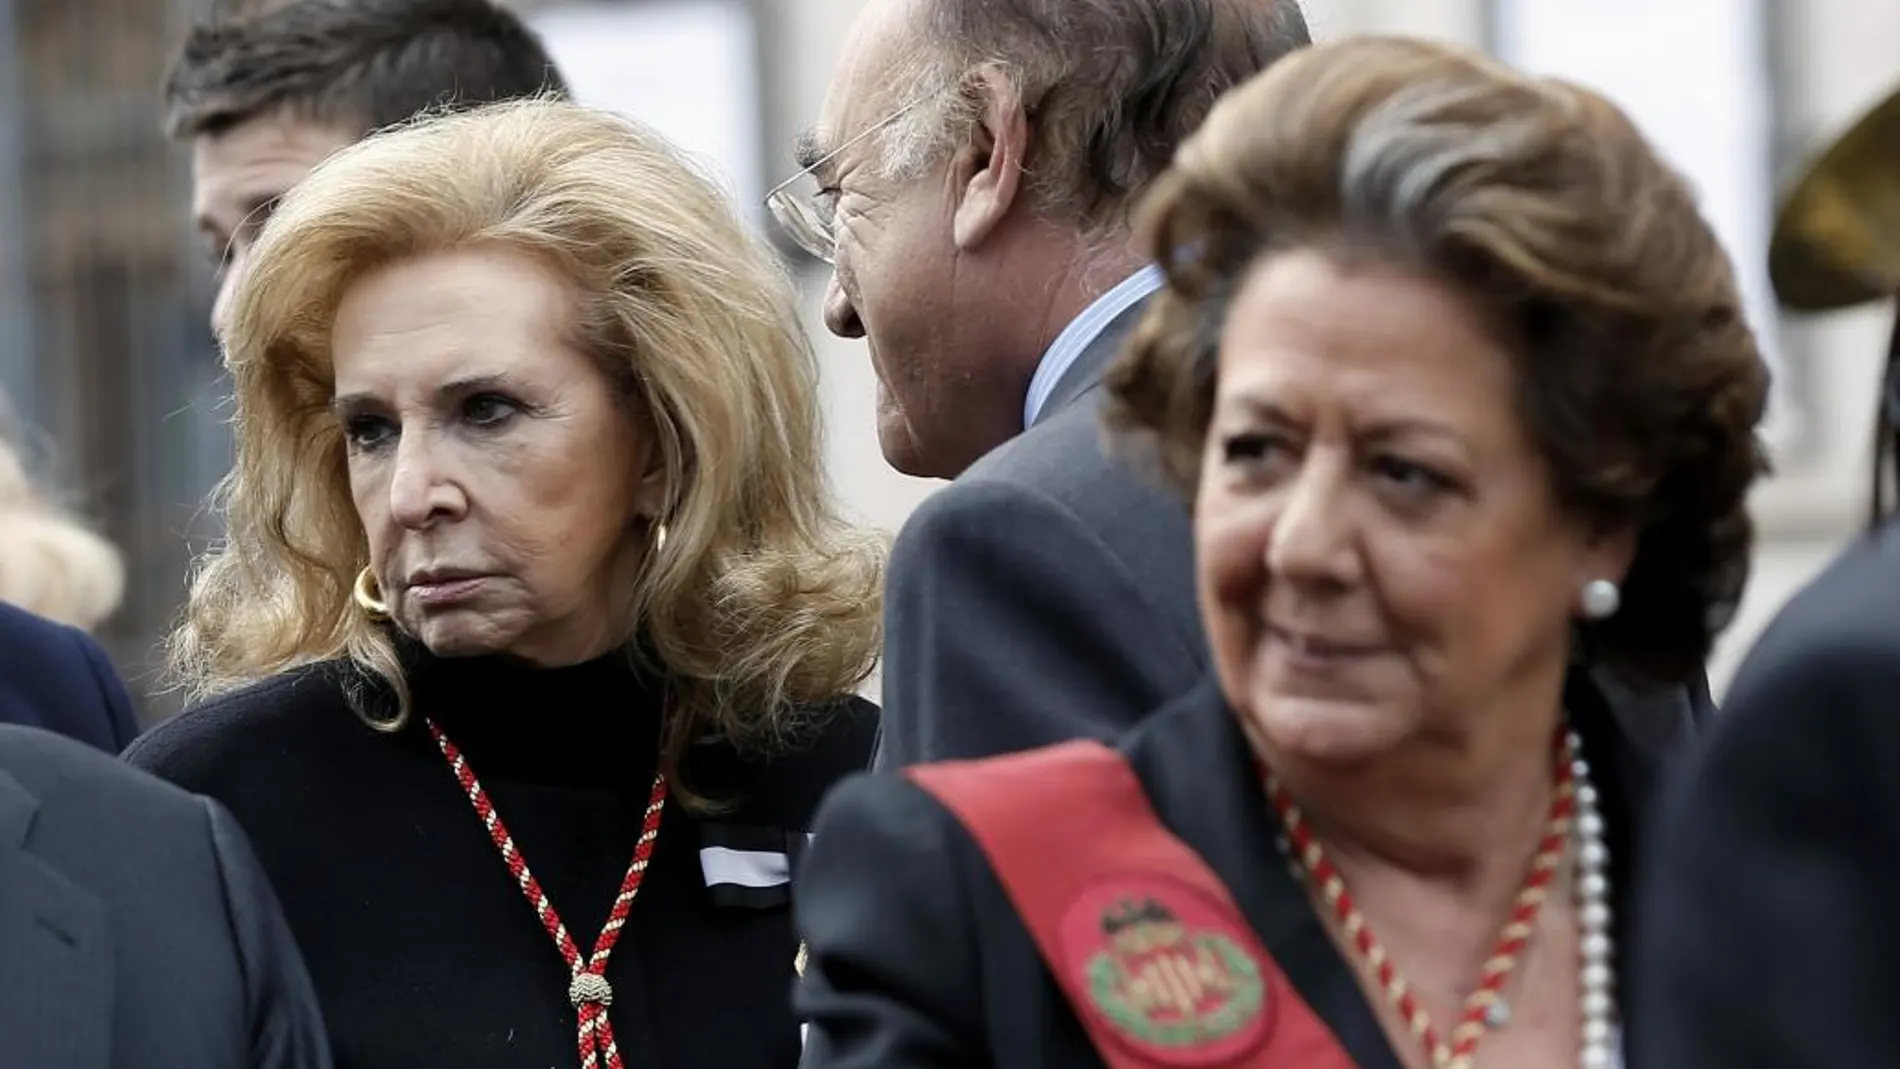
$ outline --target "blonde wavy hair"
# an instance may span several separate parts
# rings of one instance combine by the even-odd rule
[[[17,448],[0,437],[0,598],[38,615],[90,631],[117,610],[124,593],[125,569],[118,549],[58,504],[28,473]]]
[[[338,304],[352,283],[383,264],[481,242],[530,253],[568,277],[578,296],[574,327],[581,344],[651,420],[668,477],[667,538],[650,553],[635,594],[628,639],[666,678],[675,702],[662,753],[671,761],[708,736],[767,749],[791,737],[799,709],[845,697],[876,667],[885,540],[840,521],[824,476],[816,364],[796,316],[790,285],[774,256],[740,224],[719,188],[649,127],[603,112],[545,98],[411,121],[339,152],[287,196],[259,238],[246,279],[234,294],[224,342],[236,392],[236,463],[217,493],[229,527],[226,542],[202,562],[169,654],[174,678],[196,699],[304,664],[346,657],[387,683],[396,699],[394,718],[358,712],[392,731],[408,718],[411,700],[390,632],[353,606],[352,582],[370,558],[349,490],[341,429],[332,411],[331,329]]]

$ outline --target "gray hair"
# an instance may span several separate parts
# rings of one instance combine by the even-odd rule
[[[899,84],[920,87],[915,105],[881,137],[881,169],[892,179],[912,178],[941,158],[979,118],[980,102],[973,92],[972,75],[986,67],[1011,80],[1037,124],[1025,168],[1036,204],[1052,216],[1083,224],[1125,225],[1131,205],[1169,163],[1177,147],[1200,124],[1221,94],[1312,41],[1298,0],[929,0],[925,0],[925,30]]]

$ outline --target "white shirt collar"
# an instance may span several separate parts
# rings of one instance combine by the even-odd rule
[[[1150,264],[1137,271],[1098,298],[1065,327],[1044,353],[1032,377],[1025,400],[1024,428],[1033,427],[1056,387],[1075,362],[1111,323],[1129,308],[1160,289],[1165,278],[1157,265]]]

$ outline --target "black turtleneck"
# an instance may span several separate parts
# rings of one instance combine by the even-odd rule
[[[591,950],[631,858],[656,768],[663,688],[615,656],[564,669],[536,669],[494,658],[447,660],[410,650],[405,652],[417,718],[394,735],[372,730],[344,698],[362,677],[336,663],[297,670],[187,712],[146,734],[126,754],[134,764],[226,804],[246,829],[275,887],[313,976],[342,1069],[570,1067],[576,1064],[575,1009],[567,1002],[568,969],[518,889],[420,718],[432,719],[462,751],[585,956]],[[680,771],[689,784],[723,803],[718,815],[703,818],[669,802],[651,864],[607,973],[615,989],[611,1017],[626,1064],[644,1069],[794,1066],[799,1035],[789,1002],[796,942],[785,903],[769,894],[732,903],[708,890],[700,849],[731,838],[783,841],[794,854],[819,797],[837,778],[868,765],[875,729],[874,707],[855,700],[843,704],[814,740],[771,762],[749,762],[721,745],[688,753]]]

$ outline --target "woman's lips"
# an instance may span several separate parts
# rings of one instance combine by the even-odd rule
[[[1267,638],[1272,645],[1297,667],[1324,668],[1337,666],[1383,654],[1390,650],[1386,644],[1339,639],[1288,630],[1268,625]]]
[[[431,577],[422,581],[410,583],[406,588],[406,595],[422,606],[434,608],[451,606],[476,596],[488,582],[491,577],[480,575],[461,575],[457,576]]]

